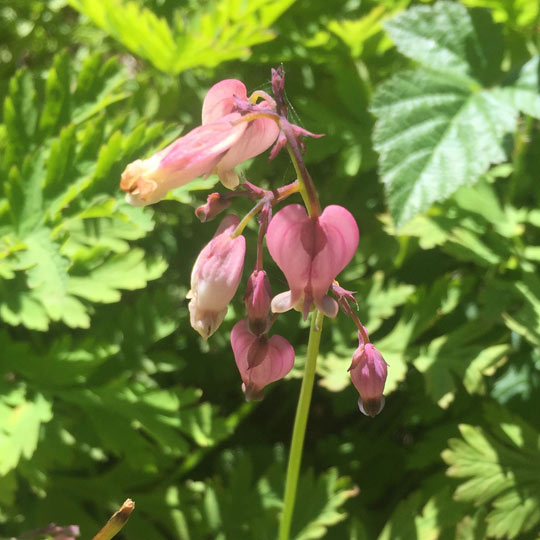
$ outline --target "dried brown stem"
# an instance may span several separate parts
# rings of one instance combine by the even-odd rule
[[[135,507],[135,503],[130,499],[126,499],[119,510],[113,514],[106,524],[103,527],[93,538],[93,540],[109,540],[112,538],[121,530],[128,520],[132,512]]]

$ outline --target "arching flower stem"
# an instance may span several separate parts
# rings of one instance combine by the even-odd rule
[[[233,238],[240,235],[251,220],[268,205],[271,206],[283,201],[291,195],[298,192],[300,189],[300,183],[297,181],[272,191],[264,191],[264,195],[259,200],[255,206],[242,218],[232,235]]]

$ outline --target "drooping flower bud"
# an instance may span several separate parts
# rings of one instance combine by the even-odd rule
[[[250,331],[256,335],[263,335],[268,329],[268,324],[271,302],[271,298],[272,292],[270,283],[264,270],[254,270],[248,280],[244,297],[247,314],[247,323]]]
[[[55,540],[76,540],[76,538],[80,536],[79,526],[75,525],[65,526],[58,526],[54,523],[50,523],[48,526],[38,529],[26,532],[21,535],[21,538],[25,538],[27,540],[39,540],[46,537]]]
[[[336,302],[326,294],[335,277],[351,260],[358,246],[359,236],[358,228],[352,215],[343,207],[334,205],[326,207],[318,218],[309,218],[303,205],[293,204],[285,207],[274,216],[270,223],[266,238],[269,252],[286,277],[290,290],[275,297],[272,302],[272,310],[279,313],[294,308],[300,309],[306,317],[313,304],[327,316],[332,317],[337,316],[338,307]]]
[[[220,225],[213,239],[203,248],[194,265],[191,277],[191,288],[186,297],[191,299],[189,303],[190,321],[193,328],[205,339],[211,336],[217,329],[227,313],[228,305],[238,288],[241,277],[245,253],[245,238],[241,235],[234,238],[231,236],[239,221],[237,217],[232,215],[227,215]]]
[[[162,199],[170,190],[179,187],[200,176],[207,176],[216,172],[224,185],[233,189],[238,183],[238,178],[233,168],[240,163],[263,152],[270,147],[278,135],[279,129],[275,121],[269,118],[260,118],[241,120],[244,114],[236,104],[238,99],[248,102],[245,86],[239,81],[231,79],[219,82],[208,91],[203,104],[202,126],[198,127],[147,159],[134,161],[127,166],[122,175],[120,186],[126,193],[126,198],[129,203],[138,206],[152,204]],[[266,101],[254,106],[257,111],[272,111],[272,105]]]
[[[294,362],[294,350],[291,344],[283,337],[274,335],[269,338],[265,336],[257,336],[249,332],[245,318],[234,325],[231,334],[231,343],[236,363],[243,382],[242,388],[247,401],[258,400],[263,398],[265,386],[284,377],[292,369]]]
[[[232,200],[219,193],[211,193],[207,198],[206,204],[200,206],[195,210],[195,214],[201,222],[206,222],[212,220],[231,205]]]
[[[379,351],[370,343],[365,344],[361,334],[359,331],[359,346],[353,354],[352,364],[349,369],[352,381],[360,395],[358,402],[359,409],[363,414],[373,417],[380,413],[384,406],[385,400],[383,393],[387,374],[387,364]]]

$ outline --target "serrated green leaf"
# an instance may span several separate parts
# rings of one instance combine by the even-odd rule
[[[51,404],[40,394],[36,395],[33,400],[26,400],[23,393],[16,391],[5,396],[3,402],[0,403],[0,476],[15,468],[22,457],[29,459],[37,448],[40,426],[52,418]]]
[[[133,290],[143,288],[149,280],[156,279],[168,268],[164,260],[157,260],[148,264],[144,259],[146,254],[140,249],[134,249],[127,253],[111,257],[86,277],[72,277],[67,286],[69,293],[94,302],[117,302],[120,298],[120,290]]]
[[[505,361],[507,355],[510,351],[509,345],[505,344],[486,346],[482,343],[475,343],[486,331],[476,323],[468,325],[462,325],[457,331],[449,333],[430,342],[427,347],[421,347],[419,355],[414,364],[417,369],[424,374],[427,393],[443,408],[447,408],[454,399],[456,390],[456,380],[462,380],[467,392],[484,394],[486,390],[483,376],[491,373]]]
[[[490,510],[487,516],[487,535],[497,538],[515,538],[528,531],[540,521],[540,434],[524,422],[509,415],[502,407],[488,406],[485,411],[485,418],[488,423],[483,427],[468,425],[459,426],[463,438],[449,440],[449,448],[443,452],[442,457],[449,466],[448,475],[468,479],[460,485],[455,494],[456,500],[473,501],[477,504],[490,504]]]
[[[9,93],[4,102],[4,122],[9,142],[3,161],[6,168],[14,164],[21,163],[28,151],[32,146],[32,141],[36,126],[38,116],[36,106],[36,93],[31,74],[26,70],[21,70],[10,80]]]
[[[461,186],[475,183],[491,164],[503,162],[507,158],[502,145],[503,135],[515,128],[517,112],[500,89],[475,90],[461,80],[444,73],[422,68],[416,71],[399,73],[380,86],[374,98],[372,109],[378,119],[374,132],[374,145],[380,156],[380,168],[390,211],[399,227],[419,212],[427,210],[433,202],[446,199]]]
[[[71,66],[69,53],[66,51],[56,55],[53,62],[53,66],[49,71],[47,76],[44,106],[40,116],[39,127],[41,137],[45,137],[55,132],[59,127],[65,123],[70,114],[70,93],[71,75],[70,70]]]
[[[540,56],[537,55],[527,62],[512,79],[508,87],[504,89],[507,93],[510,101],[514,104],[514,106],[525,114],[532,116],[536,118],[540,118]]]
[[[503,317],[506,324],[510,329],[521,335],[531,343],[536,346],[540,346],[540,281],[534,274],[526,274],[523,280],[515,282],[513,286],[525,303],[514,313],[504,313]]]
[[[149,60],[161,71],[174,74],[197,67],[213,67],[224,61],[248,56],[250,46],[273,39],[276,35],[268,28],[295,0],[254,0],[248,3],[235,0],[219,0],[212,2],[186,20],[186,15],[178,13],[175,26],[171,27],[164,18],[158,16],[150,10],[131,1],[101,0],[69,0],[70,5],[87,16],[96,24],[134,53]]]
[[[486,85],[492,84],[499,76],[503,50],[502,32],[492,21],[488,11],[483,10],[469,11],[461,4],[447,1],[440,1],[431,6],[415,6],[386,21],[384,26],[400,52],[427,67],[435,67],[440,70],[482,81]]]

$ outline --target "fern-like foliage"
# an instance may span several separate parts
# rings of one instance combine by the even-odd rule
[[[151,11],[132,1],[102,0],[68,0],[71,6],[91,19],[94,23],[136,55],[148,60],[158,69],[169,74],[177,74],[188,69],[199,67],[214,67],[225,61],[249,57],[250,47],[274,39],[275,33],[269,28],[277,18],[293,4],[295,0],[255,0],[248,2],[241,0],[219,0],[211,2],[203,9],[190,14],[177,12],[172,27],[168,22]]]
[[[159,277],[166,268],[164,260],[147,258],[140,248],[130,248],[128,241],[144,237],[153,227],[151,213],[129,207],[116,196],[119,175],[125,163],[158,138],[162,131],[161,124],[149,125],[127,115],[107,123],[107,112],[114,104],[127,98],[125,74],[114,58],[104,62],[100,56],[88,57],[78,73],[74,73],[68,53],[56,56],[43,88],[26,70],[19,71],[10,83],[9,93],[4,102],[4,123],[1,128],[3,152],[2,174],[5,179],[0,194],[0,318],[11,325],[23,325],[30,329],[46,331],[51,321],[60,321],[71,327],[89,327],[92,311],[91,302],[114,302],[120,300],[120,291],[144,287],[149,280]]]

